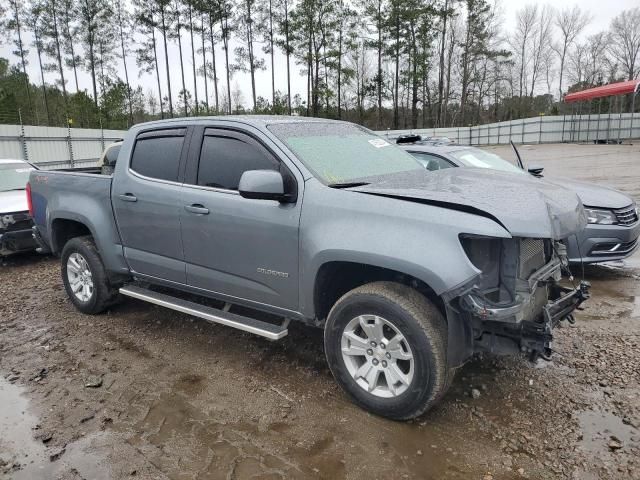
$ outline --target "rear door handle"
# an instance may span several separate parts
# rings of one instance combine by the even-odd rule
[[[124,201],[131,202],[135,202],[137,201],[137,197],[130,193],[124,193],[126,194],[122,194],[118,195],[119,198]]]
[[[186,211],[192,213],[201,215],[205,215],[209,214],[209,209],[200,204],[194,204],[190,205],[187,205],[184,207]]]

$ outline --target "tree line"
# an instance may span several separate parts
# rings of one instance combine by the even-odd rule
[[[66,125],[70,118],[74,126],[122,128],[153,118],[246,112],[318,116],[355,121],[375,129],[462,126],[556,112],[563,93],[640,75],[640,7],[618,13],[605,31],[586,36],[582,35],[592,18],[577,6],[560,8],[532,3],[515,12],[515,26],[507,32],[501,4],[482,0],[4,0],[0,5],[0,39],[12,45],[12,59],[0,59],[0,123],[15,123],[17,113],[23,123]],[[256,75],[265,69],[270,72],[270,94],[266,98],[257,94]],[[246,101],[234,78],[241,73],[250,76],[250,98]],[[305,94],[291,94],[296,75],[306,80]],[[286,65],[286,82],[276,82],[276,63]],[[138,77],[153,78],[153,86],[143,90]],[[89,89],[78,81],[79,71],[90,77]],[[33,61],[39,76],[30,78],[26,67]],[[179,85],[169,73],[179,68]],[[170,57],[169,50],[178,51],[178,61]]]

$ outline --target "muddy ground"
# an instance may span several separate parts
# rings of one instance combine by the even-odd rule
[[[287,338],[276,343],[129,299],[102,316],[89,317],[78,313],[67,299],[60,281],[58,261],[33,254],[11,258],[0,270],[0,478],[31,479],[143,479],[411,478],[496,479],[526,478],[625,479],[640,477],[640,254],[621,264],[586,268],[585,275],[593,284],[593,298],[574,326],[566,324],[557,330],[554,361],[533,365],[523,358],[476,357],[461,369],[449,393],[438,407],[415,421],[399,423],[372,416],[352,405],[335,384],[324,360],[321,332],[293,325]],[[523,148],[527,158],[544,164],[552,174],[592,179],[618,187],[640,199],[640,146],[539,146]]]

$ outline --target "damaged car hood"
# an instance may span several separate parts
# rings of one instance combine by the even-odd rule
[[[583,229],[586,225],[586,217],[580,200],[574,191],[535,178],[518,174],[478,168],[453,168],[437,171],[415,170],[377,177],[370,177],[363,179],[371,184],[349,189],[359,192],[424,203],[476,213],[491,217],[506,228],[512,235],[518,237],[563,239]]]

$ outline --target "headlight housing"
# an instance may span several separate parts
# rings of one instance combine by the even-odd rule
[[[612,211],[604,209],[588,208],[584,208],[589,224],[613,225],[618,223],[617,219],[615,215]]]

